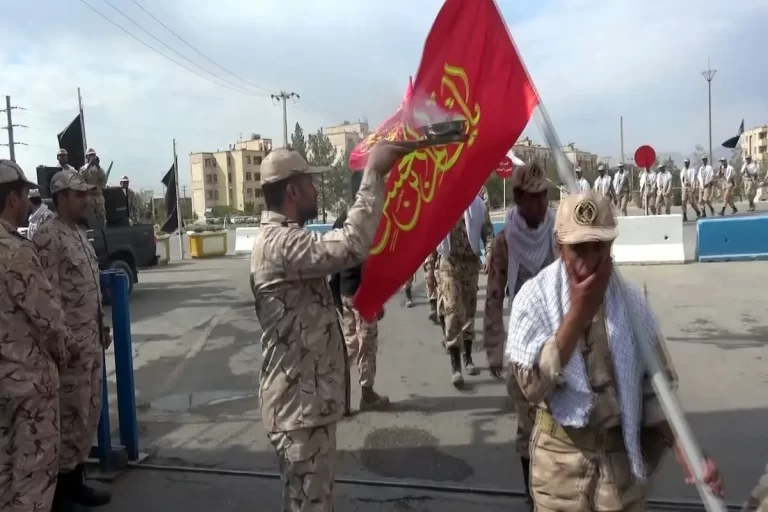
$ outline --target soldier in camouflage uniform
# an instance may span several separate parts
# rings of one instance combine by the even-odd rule
[[[326,169],[310,167],[298,152],[284,147],[273,151],[261,163],[261,182],[268,213],[254,241],[250,271],[256,314],[263,330],[262,339],[263,356],[259,392],[263,425],[278,456],[283,485],[283,512],[326,512],[334,510],[334,482],[336,470],[336,426],[345,409],[345,368],[344,343],[327,277],[362,263],[368,255],[383,211],[386,177],[396,160],[413,150],[416,146],[380,141],[371,152],[355,202],[349,209],[343,227],[321,234],[302,229],[306,222],[318,215],[317,194],[311,175]]]
[[[478,283],[479,274],[482,264],[480,259],[481,245],[485,246],[486,254],[490,254],[493,230],[488,210],[485,206],[483,199],[477,194],[472,203],[439,246],[440,261],[438,272],[439,276],[440,312],[443,317],[445,346],[449,353],[451,365],[451,380],[455,386],[463,385],[462,366],[462,351],[465,369],[468,375],[476,375],[478,371],[472,360],[472,353],[474,337],[474,319],[477,307]]]
[[[18,234],[17,229],[26,216],[28,191],[37,186],[27,180],[19,166],[8,160],[0,160],[0,509],[4,512],[34,512],[51,510],[56,484],[59,449],[59,366],[65,364],[70,355],[76,355],[76,346],[71,346],[74,339],[65,323],[64,314],[55,298],[32,243]]]
[[[103,188],[107,186],[107,177],[105,172],[100,165],[100,160],[93,149],[88,149],[85,155],[86,163],[80,170],[81,177],[85,183],[93,187],[89,195],[89,206],[93,215],[103,229],[106,225],[106,220],[105,203],[103,193]]]
[[[416,277],[415,273],[409,277],[404,286],[405,296],[406,296],[405,307],[409,308],[413,307],[413,301],[412,288]]]
[[[50,210],[45,203],[43,203],[38,189],[29,190],[29,200],[31,212],[28,221],[28,226],[27,237],[30,241],[37,229],[43,224],[55,216],[55,213]]]
[[[495,378],[503,379],[504,344],[506,333],[504,321],[504,298],[509,295],[510,305],[524,283],[556,259],[557,250],[554,235],[554,216],[548,207],[547,194],[550,184],[538,164],[528,164],[516,168],[510,179],[514,197],[514,206],[508,211],[505,226],[494,238],[488,261],[486,300],[483,324],[483,340],[491,373]],[[517,384],[514,375],[510,373],[507,383],[508,392],[514,403],[518,420],[516,447],[521,459],[525,488],[530,496],[529,473],[530,468],[529,442],[536,414],[536,407],[529,404]]]
[[[605,510],[635,512],[646,510],[647,485],[668,447],[673,447],[680,461],[684,460],[654,392],[651,381],[638,360],[636,342],[651,343],[670,382],[676,388],[677,378],[662,335],[646,301],[638,290],[615,277],[610,253],[617,231],[611,203],[592,192],[567,196],[560,203],[554,224],[561,257],[526,282],[513,301],[509,324],[510,330],[505,349],[508,365],[526,398],[538,408],[530,449],[532,497],[537,511],[588,512]],[[722,484],[714,461],[707,459],[704,480],[716,495],[722,495]],[[633,314],[651,340],[636,340],[627,314]],[[682,464],[689,477],[687,465]]]
[[[429,301],[430,309],[429,319],[434,323],[438,324],[437,303],[437,285],[436,274],[437,250],[435,250],[428,256],[423,265],[427,296]]]
[[[748,500],[742,505],[742,512],[768,512],[768,465],[765,466],[765,475],[762,475]]]
[[[57,158],[58,166],[61,170],[65,170],[74,171],[77,169],[68,164],[68,151],[62,148],[57,151]]]
[[[129,179],[127,176],[123,176],[120,181],[120,185],[126,194],[129,218],[135,224],[139,224],[141,219],[142,211],[142,205],[140,200],[136,193],[129,187]]]
[[[109,330],[104,323],[98,263],[95,252],[85,233],[77,224],[87,216],[88,194],[93,187],[85,183],[77,172],[59,171],[51,180],[50,189],[57,212],[57,216],[39,228],[32,241],[37,249],[41,263],[66,315],[66,321],[78,345],[79,357],[60,369],[60,392],[61,446],[59,461],[59,480],[56,491],[56,500],[67,506],[76,503],[89,507],[104,505],[110,501],[110,495],[85,485],[83,465],[88,455],[98,426],[101,407],[103,376],[103,351],[112,342]]]

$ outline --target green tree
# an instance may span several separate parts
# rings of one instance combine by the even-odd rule
[[[338,157],[336,149],[326,135],[320,129],[315,133],[309,135],[307,143],[307,153],[309,163],[314,166],[329,167],[335,163]],[[323,223],[327,223],[327,211],[329,206],[333,204],[336,198],[330,197],[329,191],[325,185],[326,177],[324,173],[319,176],[319,198]]]
[[[298,122],[295,125],[293,134],[291,136],[291,142],[290,147],[295,150],[299,152],[306,160],[307,156],[307,142],[305,138],[303,129]]]
[[[327,173],[325,185],[328,201],[328,208],[333,214],[337,216],[350,207],[353,199],[351,193],[351,183],[352,171],[349,167],[349,151],[346,151],[344,155],[336,161],[331,171]]]

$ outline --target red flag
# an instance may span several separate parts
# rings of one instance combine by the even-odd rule
[[[399,134],[402,127],[402,115],[412,95],[413,89],[413,82],[412,77],[409,77],[409,83],[403,100],[397,111],[380,125],[375,131],[370,134],[357,145],[350,154],[349,163],[350,170],[360,170],[364,169],[368,159],[368,154],[376,142],[382,139],[395,140],[403,139]]]
[[[360,287],[355,297],[356,305],[364,317],[370,319],[379,313],[384,304],[417,269],[449,231],[472,201],[482,185],[523,131],[538,103],[537,95],[494,0],[446,0],[437,17],[427,38],[420,65],[406,112],[399,111],[401,129],[395,129],[398,138],[416,139],[421,137],[414,112],[422,100],[425,110],[443,109],[452,118],[463,117],[466,141],[418,151],[407,156],[396,164],[396,171],[390,175],[384,213],[370,255],[365,264]]]

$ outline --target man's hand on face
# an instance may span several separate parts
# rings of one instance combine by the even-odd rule
[[[587,325],[594,317],[603,301],[605,292],[612,272],[612,260],[609,252],[606,252],[591,274],[579,282],[571,263],[566,261],[569,279],[571,303],[571,310],[581,322]]]

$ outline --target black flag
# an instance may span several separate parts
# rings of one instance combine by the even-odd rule
[[[80,113],[74,119],[62,132],[58,134],[58,143],[60,148],[65,149],[68,153],[68,163],[76,169],[80,169],[85,163],[85,159],[83,143],[83,133]]]
[[[744,131],[744,120],[742,119],[740,127],[737,135],[728,139],[724,142],[722,144],[723,147],[731,149],[735,149],[738,144],[740,137]]]
[[[179,228],[178,224],[177,205],[177,197],[176,182],[175,167],[173,164],[171,167],[162,179],[162,183],[166,186],[165,200],[165,204],[167,215],[166,219],[160,230],[162,233],[172,234]]]

